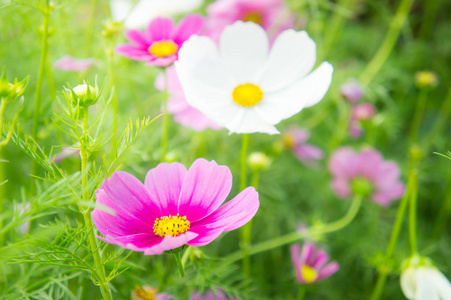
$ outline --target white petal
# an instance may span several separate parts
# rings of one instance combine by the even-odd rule
[[[434,270],[434,274],[433,279],[432,279],[436,287],[436,289],[439,295],[441,300],[451,300],[451,284],[447,278],[439,271],[438,270]]]
[[[126,17],[132,7],[131,1],[127,0],[111,0],[109,4],[110,4],[110,10],[113,21],[118,22],[122,22]]]
[[[225,127],[232,133],[258,133],[278,134],[279,132],[273,125],[264,120],[261,116],[255,109],[248,107],[246,108],[244,107],[240,109],[240,113],[236,114],[234,120],[223,125]]]
[[[302,78],[312,70],[316,60],[316,44],[308,35],[305,31],[296,32],[295,30],[289,29],[281,33],[276,40],[273,46],[267,63],[257,83],[265,87],[265,91],[273,91],[284,87]]]
[[[413,268],[409,268],[402,272],[400,280],[401,288],[406,298],[410,300],[414,300],[417,286],[417,284],[415,280],[415,272]]]
[[[230,73],[238,80],[238,83],[250,83],[255,82],[259,72],[266,63],[268,56],[269,43],[266,32],[258,25],[252,22],[246,22],[238,21],[231,25],[226,27],[223,32],[220,39],[220,53],[225,66],[229,69]]]
[[[287,88],[272,92],[267,93],[264,89],[264,99],[256,105],[256,108],[263,117],[266,120],[272,124],[277,124],[282,120],[290,117],[296,114],[304,108],[315,104],[321,100],[328,89],[331,83],[333,68],[329,63],[322,63],[316,70],[300,81]]]

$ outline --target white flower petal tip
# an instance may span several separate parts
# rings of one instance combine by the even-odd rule
[[[305,31],[296,32],[292,29],[287,30],[278,37],[270,52],[267,33],[256,23],[238,21],[225,29],[220,39],[219,48],[210,37],[193,36],[184,44],[179,52],[179,59],[176,63],[176,69],[188,103],[199,110],[210,119],[233,133],[257,133],[278,134],[279,132],[275,127],[281,120],[289,118],[302,110],[319,102],[325,95],[332,81],[333,68],[328,62],[324,62],[310,74],[316,60],[316,45]]]

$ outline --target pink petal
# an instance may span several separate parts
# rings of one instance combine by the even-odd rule
[[[167,109],[170,114],[174,115],[174,120],[178,123],[182,125],[197,131],[202,131],[209,128],[217,130],[221,129],[221,127],[207,117],[201,112],[195,108],[189,105],[185,98],[176,97],[172,98],[172,96],[168,101]]]
[[[134,44],[138,46],[140,48],[145,48],[147,49],[150,45],[151,44],[147,37],[146,38],[145,34],[140,31],[136,30],[130,30],[125,33],[126,38]]]
[[[151,22],[147,28],[146,32],[148,36],[148,40],[151,41],[172,40],[173,35],[174,27],[173,21],[169,18],[158,17],[151,21]]]
[[[230,192],[232,185],[232,175],[228,166],[220,166],[214,161],[210,162],[204,159],[197,159],[192,165],[188,171],[182,185],[179,201],[179,212],[181,216],[186,216],[191,223],[195,222],[209,215],[217,209],[224,201]]]
[[[155,245],[150,248],[146,249],[144,253],[146,255],[157,255],[161,254],[165,251],[172,250],[170,249],[175,249],[184,245],[188,244],[190,240],[194,239],[198,234],[189,231],[175,237],[168,235],[164,237],[160,243]]]
[[[396,183],[398,180],[400,176],[400,170],[396,163],[392,162],[393,161],[383,162],[377,177],[376,179],[375,177],[374,184],[377,189],[383,189],[390,188],[391,185]]]
[[[66,55],[54,62],[53,67],[59,69],[67,71],[80,71],[88,69],[93,66],[95,62],[93,58],[88,58],[82,59],[74,58],[70,55]]]
[[[195,34],[199,35],[203,29],[205,24],[204,17],[198,14],[192,14],[186,16],[179,21],[177,28],[174,34],[174,40],[176,44],[182,45],[184,41],[188,40],[191,35]]]
[[[248,187],[239,194],[236,197],[229,201],[207,217],[191,225],[190,231],[199,233],[199,237],[190,241],[189,245],[196,246],[202,246],[209,243],[219,236],[220,232],[233,230],[244,225],[254,217],[259,207],[258,194],[253,187]]]
[[[167,81],[165,85],[165,78],[164,74],[159,74],[156,79],[154,84],[157,89],[161,91],[163,91],[166,84],[167,84],[167,89],[170,95],[174,95],[175,94],[178,96],[182,96],[184,95],[182,86],[181,85],[178,79],[178,77],[174,66],[173,66],[166,68],[166,77]]]
[[[377,151],[372,149],[368,149],[360,152],[359,157],[360,174],[361,174],[368,179],[372,180],[376,179],[382,167],[383,162],[383,158],[381,154]]]
[[[327,278],[331,276],[339,270],[339,265],[336,261],[333,262],[329,264],[319,271],[317,281],[319,281]]]
[[[311,145],[303,144],[305,145],[297,146],[293,149],[297,157],[301,160],[317,160],[322,158],[323,156],[323,151],[319,148]]]
[[[97,238],[106,242],[110,244],[117,245],[123,248],[130,249],[128,250],[143,252],[147,249],[152,247],[160,243],[164,239],[161,237],[153,234],[141,233],[140,234],[136,234],[124,236],[120,236],[114,237],[107,235],[105,237],[101,237],[97,236]]]
[[[358,174],[359,170],[359,156],[349,147],[342,147],[335,151],[330,159],[329,164],[329,169],[331,173],[337,177],[349,178],[353,178]]]
[[[178,56],[175,54],[165,57],[159,57],[151,55],[150,55],[146,64],[148,65],[162,67],[166,67],[170,65],[174,62],[176,61]]]
[[[187,173],[186,169],[181,163],[161,163],[156,168],[152,169],[147,173],[144,184],[149,192],[151,198],[158,202],[161,208],[161,216],[177,215],[179,213],[178,204],[178,199],[179,199],[183,181]]]
[[[312,265],[312,268],[319,270],[329,261],[329,257],[327,253],[322,249],[320,249],[317,254],[315,260]]]
[[[315,250],[315,246],[313,244],[309,243],[305,243],[302,248],[301,257],[300,256],[301,264],[302,265],[311,265],[309,262],[313,260]]]
[[[351,192],[351,188],[349,180],[342,178],[334,178],[331,184],[332,189],[334,190],[338,197],[339,197],[343,199],[347,199],[351,197],[352,193]]]
[[[295,244],[291,246],[290,249],[292,264],[296,274],[296,277],[298,281],[302,281],[301,270],[302,262],[301,264],[300,255],[300,246],[297,244]]]
[[[136,48],[137,47],[132,45],[126,44],[119,46],[115,48],[115,52],[124,56],[128,57],[128,58],[141,61],[149,59],[151,56],[148,52],[147,50]]]

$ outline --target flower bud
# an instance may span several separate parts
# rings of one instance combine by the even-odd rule
[[[99,98],[100,94],[98,94],[97,90],[98,89],[93,87],[88,84],[84,83],[75,87],[71,90],[71,97],[72,103],[75,105],[79,104],[78,105],[82,107],[87,107],[95,104]]]
[[[117,35],[122,31],[122,27],[121,23],[115,22],[111,20],[104,23],[102,33],[101,31],[102,36],[109,38],[113,37]]]
[[[375,107],[372,104],[368,103],[364,103],[362,104],[356,105],[353,109],[352,114],[354,119],[361,121],[365,121],[369,120],[375,115],[376,111]]]
[[[415,74],[415,77],[416,85],[421,88],[432,88],[438,85],[438,78],[436,74],[436,73],[429,71],[420,71]]]
[[[20,97],[24,92],[26,88],[28,81],[28,77],[24,78],[22,81],[18,81],[16,77],[16,80],[15,78],[13,83],[9,82],[6,76],[6,71],[4,67],[2,74],[0,78],[0,99],[3,98],[10,100]]]
[[[353,194],[360,195],[363,197],[365,197],[371,194],[373,190],[373,187],[370,181],[366,179],[361,177],[357,177],[351,182],[351,186]]]
[[[341,85],[340,90],[342,96],[350,102],[352,103],[356,103],[360,101],[363,98],[364,94],[364,90],[362,86],[356,81],[355,80],[351,80]]]
[[[271,162],[271,161],[268,157],[268,156],[261,152],[254,152],[249,155],[248,160],[248,164],[252,170],[256,171],[260,171],[264,170],[268,168]]]

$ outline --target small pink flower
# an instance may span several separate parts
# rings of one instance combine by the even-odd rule
[[[66,55],[54,62],[53,67],[59,69],[67,71],[82,71],[91,68],[94,64],[95,62],[93,58],[88,58],[82,59],[74,58],[70,55]]]
[[[137,30],[130,30],[125,33],[126,37],[132,43],[118,46],[116,52],[131,59],[141,61],[146,61],[148,65],[152,65],[161,67],[165,67],[171,64],[178,59],[178,52],[184,42],[192,35],[198,35],[204,30],[204,19],[201,15],[193,14],[184,17],[176,27],[170,18],[158,17],[151,21],[145,32]]]
[[[245,21],[251,21],[260,25],[266,32],[275,31],[275,35],[270,37],[274,37],[279,33],[286,29],[293,27],[294,19],[291,14],[287,14],[288,11],[284,4],[283,0],[218,0],[208,6],[207,10],[208,16],[208,27],[211,31],[212,39],[218,40],[221,33],[226,26],[232,24],[236,21],[240,20]]]
[[[328,254],[322,249],[318,249],[316,245],[312,243],[304,243],[302,249],[302,253],[300,253],[300,245],[295,244],[290,247],[293,266],[295,270],[297,281],[303,284],[310,284],[318,282],[331,276],[339,270],[339,264],[334,261],[326,265],[329,260]]]
[[[171,295],[166,293],[158,293],[158,289],[155,289],[148,285],[145,285],[141,288],[140,286],[136,286],[134,290],[131,295],[131,300],[147,300],[151,299],[158,300],[172,300],[175,298]]]
[[[208,128],[218,130],[222,128],[207,117],[197,109],[189,105],[186,99],[181,85],[178,79],[175,67],[172,66],[166,69],[166,78],[168,82],[167,88],[170,97],[169,97],[167,105],[168,112],[174,115],[174,120],[183,125],[197,131],[202,131]],[[164,77],[161,73],[155,80],[155,87],[162,92],[164,89]]]
[[[399,181],[400,171],[396,163],[392,161],[384,161],[383,157],[378,151],[371,149],[363,150],[359,153],[354,152],[350,147],[341,147],[332,156],[329,162],[329,169],[334,177],[331,186],[339,198],[346,199],[352,197],[356,185],[366,185],[369,190],[371,200],[380,205],[387,206],[394,200],[400,198],[404,193],[405,185]]]
[[[80,154],[80,153],[79,149],[75,149],[72,147],[63,147],[63,149],[62,151],[51,158],[50,161],[53,161],[54,163],[58,163],[70,156],[79,156]]]
[[[310,132],[306,129],[301,128],[296,126],[291,126],[288,130],[283,133],[283,138],[285,145],[288,149],[292,149],[296,157],[307,166],[314,167],[316,161],[323,158],[323,151],[319,148],[305,143],[310,138]]]
[[[363,131],[361,124],[363,122],[368,121],[375,115],[376,111],[376,109],[372,104],[368,103],[365,103],[354,106],[352,109],[352,113],[351,118],[349,125],[349,130],[352,137],[356,138],[362,135]]]
[[[220,207],[230,192],[232,185],[232,174],[227,166],[220,166],[214,161],[210,162],[204,159],[197,159],[188,170],[180,163],[162,163],[147,173],[144,184],[133,176],[125,172],[116,172],[108,179],[104,180],[101,187],[96,191],[96,203],[102,204],[92,212],[92,217],[97,228],[104,237],[97,237],[108,243],[117,245],[130,250],[144,252],[145,255],[153,255],[185,245],[196,246],[205,246],[220,236],[222,232],[234,230],[249,222],[256,213],[259,206],[258,194],[253,187],[248,187],[234,198]],[[112,210],[114,215],[108,214],[102,206]]]
[[[225,293],[222,290],[216,289],[215,293],[213,295],[213,292],[209,290],[208,291],[208,292],[203,295],[197,292],[196,291],[191,294],[190,300],[227,300],[229,299]],[[238,300],[235,298],[230,298],[230,300]]]
[[[355,80],[350,80],[345,83],[341,85],[340,90],[342,96],[350,102],[352,103],[356,103],[360,101],[363,98],[364,94],[364,90],[362,86]]]

